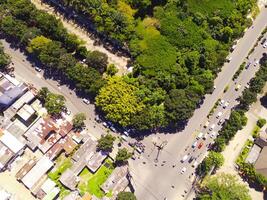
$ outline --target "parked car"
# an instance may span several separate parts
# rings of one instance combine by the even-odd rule
[[[220,100],[219,103],[220,106],[224,105],[225,101],[224,100]]]
[[[263,48],[266,48],[267,47],[267,43],[266,41],[263,45]]]
[[[238,91],[241,87],[240,83],[239,85],[238,83],[235,88],[236,91]]]
[[[199,139],[203,137],[203,133],[201,132],[200,132],[197,137],[197,139]]]
[[[218,122],[218,126],[219,125],[223,124],[224,120],[222,119],[221,118]]]
[[[204,128],[207,128],[209,125],[209,121],[206,121],[204,125]]]
[[[41,68],[37,67],[35,67],[35,69],[37,72],[41,72]]]
[[[217,125],[213,124],[212,124],[209,129],[211,132],[215,127]]]
[[[227,57],[226,60],[228,62],[230,62],[232,59],[232,57]]]
[[[90,105],[90,101],[88,99],[84,98],[83,97],[83,102],[88,105],[89,103]]]
[[[257,66],[259,64],[259,60],[257,60],[254,62],[254,66]]]
[[[250,61],[246,64],[245,69],[248,69],[250,67],[251,63]]]
[[[180,172],[182,175],[185,171],[186,172],[187,169],[185,168],[187,167],[183,167]]]
[[[266,40],[266,38],[263,38],[262,42],[261,40],[261,45],[265,44]]]
[[[198,163],[199,162],[195,161],[192,166],[194,168],[198,166]]]
[[[217,119],[222,116],[222,112],[218,112],[218,114],[216,116]]]
[[[224,109],[228,107],[229,103],[229,101],[226,101],[223,106]]]

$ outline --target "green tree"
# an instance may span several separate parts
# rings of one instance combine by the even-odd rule
[[[106,72],[109,76],[114,76],[118,71],[118,70],[114,64],[109,64],[111,65],[108,65]]]
[[[135,93],[138,89],[136,87],[124,81],[122,77],[112,76],[114,77],[109,78],[107,84],[101,88],[99,94],[96,98],[96,105],[102,109],[106,113],[106,117],[111,121],[119,123],[123,126],[127,126],[131,124],[131,120],[137,113],[141,111],[144,106],[142,102],[138,99]]]
[[[115,140],[115,136],[114,138],[111,134],[108,134],[104,136],[102,134],[101,137],[98,141],[98,142],[97,146],[98,150],[106,151],[107,152],[111,152],[113,148],[113,144]]]
[[[46,102],[45,101],[47,97],[50,92],[48,88],[46,87],[42,87],[38,92],[37,96],[42,102]]]
[[[75,129],[80,129],[84,127],[85,125],[84,121],[86,120],[86,115],[83,113],[79,113],[75,115],[74,116],[72,120],[73,126]]]
[[[48,44],[52,42],[53,41],[43,36],[36,36],[38,37],[33,38],[30,42],[27,48],[27,51],[30,53],[40,54],[41,51],[46,48]]]
[[[165,103],[166,110],[166,114],[171,120],[175,121],[179,120],[178,121],[189,119],[191,117],[196,106],[187,95],[184,90],[178,89],[174,89],[170,91],[166,98]]]
[[[129,150],[125,149],[127,148],[121,148],[123,149],[119,149],[115,159],[116,164],[120,165],[126,163],[128,159],[133,155],[127,151]]]
[[[118,195],[116,200],[137,200],[137,199],[133,193],[131,192],[120,192]]]
[[[204,200],[220,200],[224,199],[231,200],[250,200],[252,199],[249,194],[249,192],[246,186],[240,183],[239,182],[236,176],[222,173],[214,176],[210,176],[206,177],[202,183],[200,188],[200,192],[198,195],[199,199]]]
[[[48,113],[52,115],[55,115],[60,114],[63,108],[64,106],[65,108],[65,100],[64,96],[56,94],[50,93],[49,92],[45,100],[45,104],[44,105],[47,110]]]
[[[101,74],[106,71],[107,66],[108,62],[108,58],[107,55],[101,52],[97,51],[92,51],[94,52],[91,52],[87,55],[86,62],[89,66],[94,68],[100,72]]]
[[[208,155],[202,162],[198,167],[197,169],[197,173],[202,176],[204,176],[208,174],[214,166],[214,169],[216,169],[223,165],[224,159],[224,158],[221,153],[213,152],[215,151],[210,151]]]
[[[266,119],[262,118],[261,118],[257,121],[257,125],[261,128],[266,124]]]

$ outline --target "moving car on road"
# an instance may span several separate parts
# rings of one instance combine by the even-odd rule
[[[181,161],[182,163],[186,161],[187,160],[189,155],[187,154],[184,156],[183,157]]]
[[[236,91],[238,91],[241,87],[240,83],[239,85],[238,83],[235,88]]]
[[[186,172],[187,169],[185,168],[187,167],[183,167],[180,172],[182,175],[185,171]]]
[[[192,148],[195,148],[197,145],[197,141],[196,141],[192,144]]]
[[[198,149],[202,149],[200,148],[202,147],[204,143],[202,142],[198,145]]]

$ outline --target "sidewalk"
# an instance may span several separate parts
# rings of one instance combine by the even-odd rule
[[[254,103],[250,109],[246,114],[246,115],[248,119],[246,126],[241,130],[237,132],[235,136],[226,147],[222,154],[224,157],[225,161],[223,165],[217,172],[218,173],[223,173],[221,172],[237,175],[238,179],[239,177],[240,182],[244,183],[247,185],[249,185],[245,182],[244,182],[238,174],[238,172],[235,168],[235,160],[236,160],[244,145],[247,139],[252,138],[251,134],[255,126],[257,121],[260,117],[263,118],[267,119],[267,109],[262,106],[259,99],[264,95],[260,95],[256,103]],[[264,198],[262,192],[259,192],[253,189],[248,187],[249,191],[250,194],[253,200],[261,200]],[[264,92],[261,94],[265,94],[267,90],[267,83],[264,88]],[[263,131],[266,127],[266,124],[262,129]]]

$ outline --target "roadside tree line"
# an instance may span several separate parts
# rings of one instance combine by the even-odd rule
[[[223,164],[223,159],[221,153],[225,148],[225,147],[235,135],[237,131],[242,129],[247,123],[247,119],[245,113],[249,108],[252,103],[256,102],[257,98],[257,94],[262,92],[262,90],[267,80],[267,60],[265,55],[260,62],[260,68],[253,79],[249,83],[249,88],[245,89],[242,94],[240,98],[240,104],[232,111],[229,119],[224,123],[222,128],[219,132],[219,134],[215,140],[215,143],[212,145],[211,150],[208,155],[197,168],[197,172],[201,177],[205,177],[206,175],[215,171]],[[238,163],[241,172],[243,176],[244,176],[252,182],[256,183],[263,188],[267,186],[267,178],[257,173],[253,165],[244,162],[244,160]],[[264,124],[264,119],[257,122],[260,125]],[[247,96],[248,92],[253,98]]]

